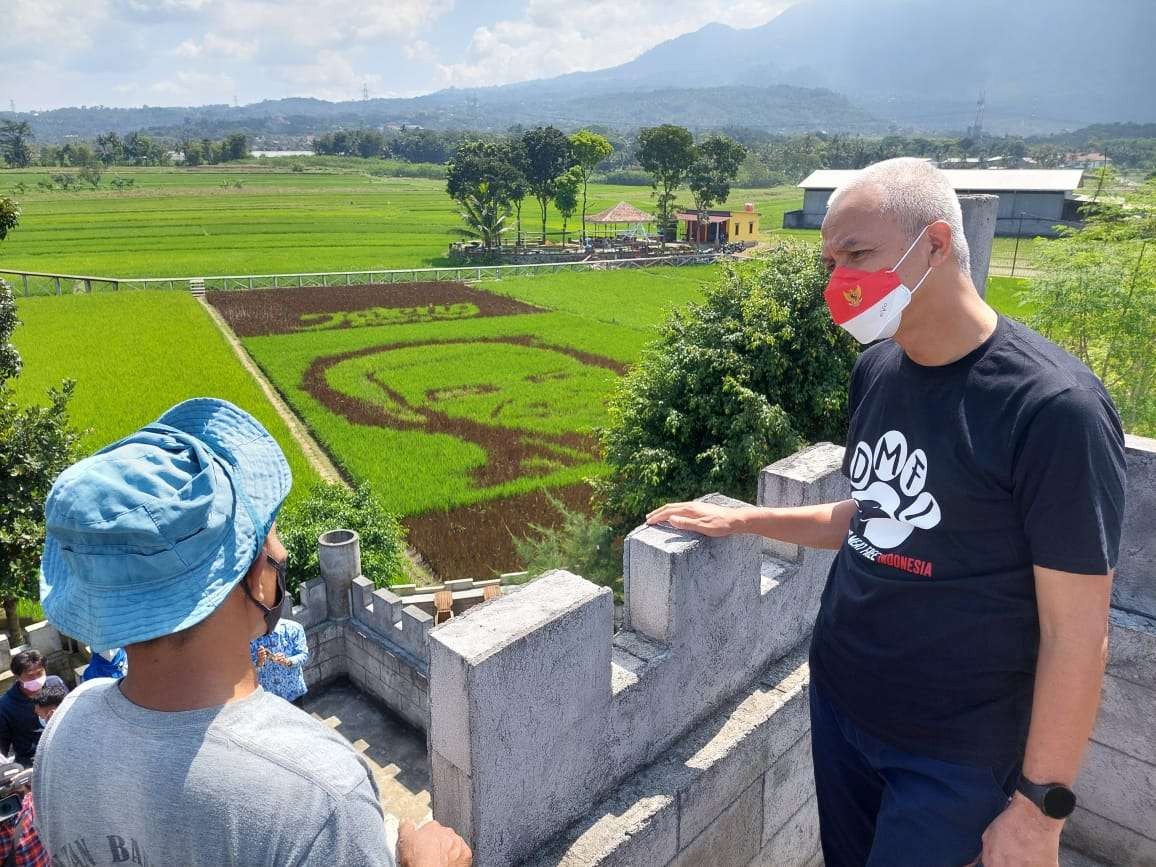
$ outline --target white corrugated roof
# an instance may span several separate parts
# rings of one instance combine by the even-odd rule
[[[944,171],[956,191],[1037,191],[1060,192],[1074,191],[1079,185],[1084,170],[1078,169],[998,169],[994,170],[976,169],[949,169]],[[806,189],[835,189],[856,176],[860,170],[816,170],[797,186]]]

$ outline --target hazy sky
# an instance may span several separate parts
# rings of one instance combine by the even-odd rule
[[[366,84],[371,96],[410,96],[446,87],[497,84],[610,66],[629,60],[658,43],[716,20],[737,27],[753,27],[767,22],[796,0],[727,0],[721,4],[691,0],[449,0],[0,0],[0,108],[7,110],[12,99],[18,111],[74,105],[189,105],[300,96],[339,100],[359,98]]]

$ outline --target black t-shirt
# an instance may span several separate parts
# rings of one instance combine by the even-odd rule
[[[848,445],[843,468],[860,508],[828,577],[812,641],[811,666],[816,683],[855,724],[899,749],[949,762],[992,766],[1011,762],[1021,756],[1030,716],[1039,634],[1033,565],[1086,575],[1103,574],[1116,565],[1124,500],[1124,439],[1120,421],[1102,384],[1076,359],[1020,323],[1001,317],[992,336],[967,356],[944,366],[920,366],[891,340],[865,350],[852,375]]]

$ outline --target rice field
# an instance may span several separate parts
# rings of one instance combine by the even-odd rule
[[[148,169],[109,169],[102,190],[41,192],[36,184],[61,169],[0,170],[0,194],[18,199],[23,211],[22,225],[0,246],[0,267],[56,273],[126,277],[288,273],[419,267],[446,264],[449,244],[462,239],[460,217],[441,180],[370,175],[353,160],[354,167],[291,172],[284,165]],[[753,201],[759,209],[764,236],[781,224],[781,212],[801,204],[800,191],[786,187],[763,190],[735,190],[729,201],[734,208]],[[592,214],[625,200],[647,211],[655,204],[648,187],[591,185],[588,211]],[[523,208],[523,232],[532,233],[539,225],[536,203],[529,199]],[[116,176],[133,180],[133,187],[119,192],[107,187]],[[560,233],[562,218],[550,211],[547,230]],[[577,216],[568,224],[571,233],[580,231]]]
[[[17,299],[20,322],[13,339],[24,360],[23,372],[15,381],[15,396],[19,403],[43,402],[46,390],[68,377],[78,382],[70,411],[75,426],[88,430],[81,445],[89,453],[156,419],[167,408],[187,398],[203,396],[221,397],[242,407],[258,418],[281,444],[292,468],[295,494],[302,492],[318,478],[291,436],[289,430],[199,303],[185,292],[140,291],[134,292]]]

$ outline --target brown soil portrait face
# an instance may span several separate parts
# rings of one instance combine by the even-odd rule
[[[544,313],[543,309],[454,282],[415,283],[262,289],[210,292],[207,301],[217,308],[234,332],[241,337],[296,333],[313,331],[499,316]]]

